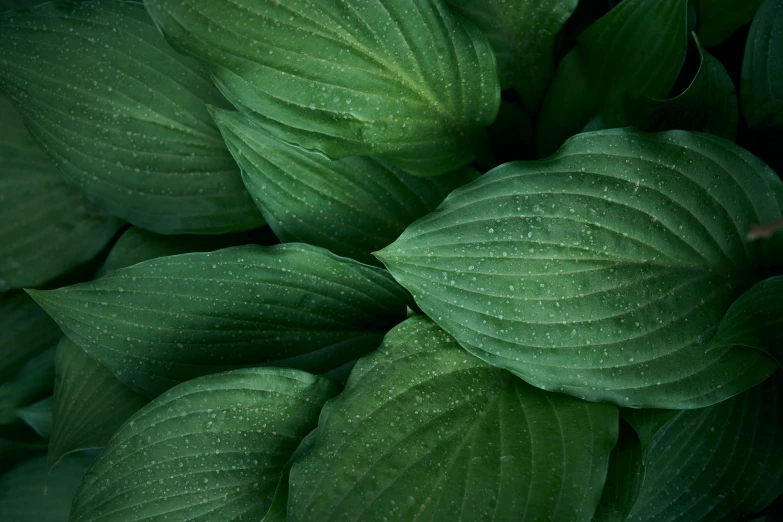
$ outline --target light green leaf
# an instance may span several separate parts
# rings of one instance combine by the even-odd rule
[[[544,160],[506,164],[452,193],[435,212],[411,225],[396,242],[377,254],[426,314],[457,339],[464,348],[488,362],[510,370],[537,387],[631,407],[694,408],[721,401],[765,379],[777,365],[758,350],[739,348],[704,351],[731,302],[750,285],[760,260],[758,244],[744,241],[751,224],[780,219],[781,211],[772,187],[782,184],[774,172],[745,150],[712,135],[675,131],[653,135],[624,129],[578,135],[567,142],[556,155]]]
[[[0,96],[0,163],[2,170],[0,177],[0,242],[2,249],[0,256],[0,291],[16,288],[38,286],[79,266],[97,255],[120,228],[122,221],[107,214],[104,210],[90,202],[79,190],[64,179],[49,158],[35,143],[7,98]]]
[[[139,411],[118,431],[90,469],[75,497],[70,522],[83,522],[103,520],[188,522],[195,520],[212,520],[226,522],[237,520],[260,520],[268,509],[285,464],[300,442],[315,426],[323,403],[337,392],[336,386],[328,380],[295,370],[271,368],[241,369],[199,378],[175,387]]]
[[[247,365],[267,365],[295,367],[316,373],[333,372],[338,375],[348,371],[356,359],[376,348],[389,328],[406,318],[407,293],[397,285],[386,271],[341,258],[322,249],[300,244],[289,244],[270,247],[248,246],[161,258],[114,271],[95,281],[49,291],[29,291],[54,318],[68,337],[135,391],[153,398],[173,385],[197,376]]]
[[[694,41],[700,56],[700,66],[693,80],[683,92],[671,99],[657,99],[635,93],[629,93],[628,122],[634,126],[647,131],[659,131],[677,129],[707,132],[733,141],[736,137],[739,118],[737,96],[733,82],[720,61],[704,50],[694,34]]]
[[[62,332],[56,324],[35,301],[22,291],[14,291],[0,294],[0,383],[12,378],[28,360],[48,348],[56,344],[62,336]]]
[[[50,396],[27,406],[20,408],[17,412],[17,416],[35,431],[39,435],[44,438],[48,439],[51,433],[52,427],[53,397]]]
[[[617,411],[614,406],[583,401],[531,387],[509,373],[486,364],[464,352],[457,343],[424,316],[414,316],[389,333],[380,349],[358,362],[342,394],[328,405],[320,417],[316,445],[293,464],[290,477],[289,522],[344,520],[374,521],[390,519],[426,521],[552,520],[589,521],[598,502],[605,476],[608,457],[617,437]]]
[[[55,466],[66,453],[95,448],[102,448],[125,421],[148,402],[146,398],[136,393],[121,382],[107,369],[102,366],[66,337],[60,343],[57,350],[55,365],[56,372],[53,416],[48,458],[48,468]]]
[[[783,0],[764,0],[753,20],[746,44],[740,88],[743,114],[749,127],[763,130],[783,128]]]
[[[529,114],[536,114],[554,73],[555,64],[554,53],[555,38],[578,4],[577,0],[448,0],[448,4],[482,31],[488,39],[496,55],[501,88],[505,89],[513,86]]]
[[[20,420],[17,410],[51,394],[54,382],[54,361],[56,348],[52,346],[34,356],[26,362],[14,377],[0,384],[0,424],[13,424]]]
[[[5,44],[0,50],[0,87],[16,103],[27,126],[68,180],[78,185],[88,197],[112,213],[141,227],[162,233],[214,233],[254,228],[264,223],[241,182],[240,175],[205,106],[227,104],[198,65],[170,48],[151,22],[142,4],[127,2],[84,2],[68,4],[50,3],[28,11],[10,13],[0,18],[0,38]]]
[[[764,383],[735,397],[708,408],[681,412],[658,432],[649,451],[643,486],[629,519],[635,521],[687,521],[691,522],[740,520],[744,516],[759,512],[783,492],[783,451],[779,443],[783,435],[783,420],[781,416],[781,375],[779,371]]]
[[[758,283],[737,299],[731,306],[721,322],[716,334],[710,342],[709,349],[717,349],[735,346],[743,346],[761,350],[783,365],[783,314],[780,307],[783,302],[783,275],[769,278]]]
[[[697,31],[702,44],[709,47],[723,43],[733,33],[742,26],[751,21],[763,0],[694,0],[698,15]]]
[[[215,110],[213,116],[242,171],[243,180],[269,225],[283,242],[301,242],[323,247],[339,255],[350,257],[366,263],[378,263],[369,253],[389,244],[412,222],[435,209],[449,192],[475,178],[475,174],[467,170],[431,178],[420,178],[404,173],[383,160],[366,157],[349,157],[337,160],[283,142],[261,127],[254,125],[238,112]]]
[[[42,455],[26,461],[0,477],[0,519],[4,522],[68,522],[71,502],[79,484],[95,455],[85,454],[70,456],[54,471],[47,478],[46,455]]]
[[[551,87],[543,103],[538,128],[538,148],[542,156],[553,153],[567,138],[585,129],[615,128],[628,125],[624,102],[628,93],[635,92],[654,98],[666,98],[674,84],[686,55],[688,39],[687,0],[625,0],[579,35],[577,45],[560,63]]]
[[[483,127],[491,124],[498,110],[499,90],[495,59],[488,41],[474,25],[465,23],[445,6],[444,0],[320,0],[288,0],[283,3],[273,0],[221,4],[194,0],[146,0],[146,5],[153,19],[178,48],[201,59],[211,70],[215,82],[232,103],[256,122],[265,125],[277,137],[336,158],[353,155],[383,156],[403,170],[420,175],[437,175],[455,170],[473,161]]]

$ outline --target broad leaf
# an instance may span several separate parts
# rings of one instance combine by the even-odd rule
[[[709,348],[716,349],[734,346],[743,346],[762,350],[783,366],[783,314],[780,307],[783,302],[783,276],[775,276],[758,283],[736,300],[732,305],[721,322],[717,332],[710,343]]]
[[[695,0],[694,2],[698,14],[697,31],[702,44],[709,47],[723,43],[735,31],[752,20],[757,10],[761,4],[763,0]]]
[[[238,370],[204,377],[179,385],[158,398],[137,413],[118,431],[90,469],[75,497],[70,522],[82,522],[104,520],[165,520],[171,522],[201,520],[231,521],[238,520],[260,520],[267,511],[285,465],[299,443],[315,426],[323,403],[336,392],[336,386],[327,379],[288,369],[259,368]]]
[[[630,124],[646,131],[659,131],[677,129],[707,132],[733,141],[736,137],[739,116],[736,90],[730,77],[720,61],[704,50],[694,35],[694,40],[700,56],[700,65],[692,81],[682,93],[670,99],[657,99],[635,93],[629,93],[628,120]]]
[[[451,194],[435,212],[411,225],[396,242],[377,254],[426,314],[457,339],[465,349],[492,364],[510,370],[534,386],[631,407],[694,408],[721,401],[765,379],[777,366],[758,350],[730,347],[705,352],[706,346],[732,301],[751,284],[760,259],[758,244],[747,243],[744,236],[753,224],[780,219],[781,210],[772,189],[782,182],[766,165],[736,145],[710,135],[677,131],[652,135],[623,129],[578,135],[567,142],[556,155],[542,161],[505,164]]]
[[[195,0],[146,0],[147,9],[166,35],[182,50],[206,62],[217,85],[233,104],[256,122],[267,126],[275,136],[336,158],[352,155],[382,155],[407,172],[423,175],[437,175],[464,166],[474,158],[482,127],[491,124],[498,110],[499,92],[495,60],[488,41],[475,26],[464,22],[446,7],[443,0],[323,0],[316,2],[301,0],[218,3]]]
[[[95,281],[51,291],[29,291],[54,318],[67,336],[134,390],[152,398],[174,385],[200,375],[248,365],[269,365],[295,367],[316,373],[347,371],[356,359],[377,347],[389,329],[405,318],[408,296],[385,271],[336,256],[323,249],[299,244],[289,244],[270,247],[250,246],[229,248],[211,253],[194,253],[156,259],[114,271]]]
[[[618,440],[610,455],[606,479],[599,504],[593,518],[593,522],[625,522],[632,508],[637,497],[643,481],[643,474],[639,471],[643,469],[644,454],[638,435],[625,421],[621,419]]]
[[[97,255],[123,223],[89,201],[79,190],[64,179],[50,159],[35,143],[8,100],[0,95],[0,163],[2,167],[0,178],[0,242],[2,249],[0,256],[0,292],[15,288],[38,286],[73,269]]]
[[[121,382],[109,371],[88,355],[68,338],[63,338],[58,347],[55,364],[56,377],[54,398],[53,427],[50,439],[48,462],[49,469],[56,465],[64,455],[71,452],[95,448],[102,448],[125,421],[148,402],[146,398],[136,393]]]
[[[578,36],[578,44],[560,63],[551,87],[543,103],[538,130],[538,148],[542,156],[553,153],[566,139],[586,127],[594,129],[619,127],[628,125],[625,102],[628,93],[635,92],[654,98],[665,98],[674,84],[686,55],[688,39],[687,0],[625,0]]]
[[[783,124],[783,0],[765,0],[757,12],[750,29],[744,55],[740,90],[743,114],[749,127],[766,130],[771,129],[781,130]]]
[[[213,115],[230,149],[241,169],[244,183],[273,231],[284,242],[298,241],[326,248],[335,253],[369,263],[378,263],[369,253],[389,244],[413,221],[435,209],[449,192],[477,177],[467,170],[432,178],[420,178],[404,173],[383,160],[366,157],[349,157],[337,160],[283,142],[264,129],[251,123],[239,113],[215,110]]]
[[[503,89],[513,87],[519,95],[527,111],[531,114],[536,114],[554,73],[554,45],[556,36],[578,4],[577,0],[448,0],[448,4],[460,14],[479,27],[488,39],[496,55],[500,84]]]
[[[291,467],[295,461],[312,448],[317,439],[318,432],[316,428],[304,438],[292,455],[281,473],[281,477],[274,494],[274,497],[268,510],[261,522],[286,522],[287,518],[287,509],[289,494],[289,479]]]
[[[0,87],[16,103],[28,128],[68,179],[80,187],[88,197],[112,213],[141,227],[163,233],[194,232],[211,233],[254,228],[263,222],[243,186],[238,171],[207,111],[206,104],[227,105],[198,64],[170,49],[152,23],[142,5],[129,2],[84,2],[73,4],[50,3],[28,11],[10,13],[0,18],[0,38],[5,44],[0,50]]]
[[[0,383],[12,378],[28,360],[48,348],[56,344],[62,336],[61,330],[35,302],[28,295],[21,291],[14,291],[0,294]]]
[[[21,421],[17,410],[50,395],[53,389],[54,377],[55,348],[53,346],[30,358],[14,377],[0,384],[0,424],[12,424]]]
[[[70,456],[54,471],[47,478],[46,455],[36,457],[24,462],[0,477],[0,520],[7,522],[68,522],[71,502],[79,484],[95,455],[80,454]]]
[[[415,316],[389,333],[380,349],[358,362],[342,394],[327,406],[320,418],[316,445],[293,464],[290,479],[288,522],[343,520],[382,520],[390,518],[421,521],[548,520],[589,521],[598,502],[606,473],[607,459],[617,437],[617,411],[614,406],[587,402],[531,387],[508,372],[486,364],[464,352],[454,340],[423,316]]]

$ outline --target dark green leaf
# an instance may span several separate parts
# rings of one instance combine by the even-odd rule
[[[349,157],[337,160],[285,143],[236,112],[214,110],[213,115],[231,151],[240,167],[247,188],[275,234],[284,242],[298,241],[326,248],[335,253],[369,263],[378,263],[369,253],[390,244],[413,221],[435,209],[449,192],[477,177],[467,170],[432,178],[420,178],[404,173],[383,160],[366,157]]]
[[[287,509],[289,494],[289,480],[290,470],[294,462],[313,447],[317,439],[317,428],[306,436],[291,456],[282,473],[269,509],[261,522],[286,522],[287,518]]]
[[[632,508],[637,497],[643,481],[643,472],[644,452],[638,436],[634,429],[621,419],[618,440],[610,455],[606,481],[598,507],[593,518],[594,522],[625,522]]]
[[[505,89],[513,86],[529,114],[536,114],[554,73],[554,44],[556,36],[578,4],[578,0],[447,0],[448,4],[460,14],[479,27],[488,39],[496,55],[501,87]]]
[[[242,111],[258,123],[267,126],[277,137],[337,158],[351,155],[384,156],[405,171],[422,175],[436,175],[454,170],[472,161],[482,128],[492,122],[498,110],[499,91],[495,60],[488,41],[473,24],[465,24],[439,0],[374,0],[361,2],[292,0],[260,0],[249,3],[215,3],[196,0],[148,0],[146,4],[154,20],[178,47],[206,62],[219,89]]]
[[[0,384],[0,424],[11,424],[20,421],[17,410],[51,394],[54,382],[54,372],[55,352],[56,348],[52,346],[34,356],[26,362],[14,377]]]
[[[30,291],[36,300],[51,314],[65,332],[78,345],[134,390],[152,398],[175,384],[197,376],[242,366],[267,364],[295,367],[316,373],[347,371],[356,359],[377,347],[386,331],[406,317],[407,293],[395,283],[386,271],[341,258],[319,248],[297,243],[270,247],[250,246],[161,258],[114,271],[95,281],[51,291]]]
[[[740,90],[743,114],[750,128],[782,130],[783,126],[783,86],[783,0],[764,0],[753,20],[745,49]]]
[[[593,400],[634,407],[691,408],[709,405],[732,396],[766,378],[777,365],[758,350],[739,348],[704,350],[732,301],[750,285],[760,257],[756,245],[744,241],[751,224],[781,219],[781,210],[772,189],[782,181],[758,159],[732,143],[710,135],[675,131],[653,135],[624,129],[578,135],[567,142],[555,156],[542,161],[510,163],[453,192],[435,212],[411,225],[396,242],[377,254],[396,279],[412,293],[419,307],[469,351],[494,365],[509,369],[533,385]]]
[[[336,386],[326,379],[289,369],[258,368],[240,370],[202,377],[175,387],[139,411],[118,431],[90,469],[74,499],[71,522],[114,520],[129,522],[140,520],[165,520],[169,522],[208,520],[227,522],[237,520],[260,520],[268,509],[286,463],[302,439],[315,427],[321,407],[327,399],[336,393]]]
[[[146,398],[136,393],[121,382],[109,371],[89,356],[68,338],[63,338],[57,350],[55,366],[56,373],[54,398],[53,427],[50,439],[48,468],[55,466],[65,454],[76,451],[103,447],[122,424],[132,415],[148,402]]]
[[[53,397],[49,396],[39,401],[24,407],[17,410],[17,416],[35,431],[40,436],[47,439],[49,438],[52,430]]]
[[[617,438],[617,411],[614,406],[587,402],[533,388],[506,371],[488,365],[464,352],[454,340],[423,316],[412,317],[389,333],[380,349],[358,362],[343,392],[322,412],[315,446],[294,463],[290,475],[289,522],[344,520],[490,521],[556,520],[589,521],[601,495],[609,453]]]
[[[121,221],[108,215],[104,210],[90,202],[79,190],[64,179],[49,158],[35,143],[8,100],[0,95],[0,163],[2,167],[0,178],[0,242],[2,249],[0,256],[0,291],[16,288],[38,286],[73,269],[97,255],[121,226]]]
[[[38,437],[22,441],[14,440],[8,440],[0,437],[0,476],[18,464],[38,454],[46,453],[47,441]]]
[[[761,4],[763,0],[694,0],[698,14],[697,33],[702,44],[708,47],[720,44],[726,40],[733,32],[753,19],[754,15]]]
[[[561,61],[550,89],[543,103],[538,130],[538,147],[541,155],[551,154],[569,137],[579,132],[585,127],[595,129],[619,127],[628,125],[625,107],[627,93],[635,92],[654,98],[665,98],[674,84],[686,55],[688,39],[687,12],[688,0],[625,0],[581,34],[576,47]]]
[[[633,428],[637,435],[643,450],[643,461],[646,461],[646,456],[653,441],[658,432],[672,420],[678,414],[677,410],[645,409],[635,409],[621,408],[620,413],[621,418],[625,421]]]
[[[0,39],[5,43],[0,50],[0,87],[15,101],[27,126],[69,180],[78,185],[89,198],[120,217],[142,227],[162,233],[193,232],[212,233],[253,228],[264,223],[241,182],[239,173],[204,104],[227,104],[197,64],[170,49],[152,23],[142,5],[129,2],[84,2],[73,4],[50,3],[28,11],[11,13],[0,18]]]
[[[54,471],[47,478],[46,461],[46,454],[26,461],[0,477],[0,519],[4,522],[68,522],[71,502],[79,484],[95,455],[79,454],[69,457]]]

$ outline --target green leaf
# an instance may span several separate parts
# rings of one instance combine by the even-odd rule
[[[366,263],[378,263],[369,253],[390,244],[412,222],[435,209],[449,192],[475,178],[474,174],[467,170],[432,178],[420,178],[404,173],[383,160],[366,157],[349,157],[337,160],[283,142],[261,127],[254,125],[238,112],[215,110],[213,116],[241,170],[247,188],[275,234],[284,242],[301,242],[323,247],[339,255],[350,257]]]
[[[513,86],[529,114],[536,114],[554,73],[554,45],[556,36],[577,6],[579,0],[446,0],[450,7],[476,25],[487,37],[496,55],[500,83],[503,90]]]
[[[620,408],[620,417],[630,425],[634,430],[638,437],[643,450],[643,461],[646,461],[646,457],[650,447],[657,433],[673,419],[679,413],[675,410],[637,409]]]
[[[499,88],[494,56],[488,41],[474,25],[465,23],[440,0],[374,0],[362,2],[289,0],[283,3],[273,0],[217,4],[195,0],[149,0],[145,3],[153,19],[178,48],[201,59],[209,68],[217,85],[235,106],[280,138],[338,159],[350,155],[383,156],[403,170],[420,175],[436,175],[452,171],[473,161],[482,128],[493,122],[499,105]]]
[[[53,397],[49,396],[39,401],[19,409],[17,412],[17,416],[35,431],[39,435],[44,438],[48,439],[52,429]]]
[[[97,255],[120,228],[122,221],[111,216],[85,198],[78,189],[65,180],[48,157],[35,143],[8,100],[0,95],[0,162],[3,168],[0,178],[0,242],[3,246],[0,256],[0,291],[16,288],[38,286],[79,266]]]
[[[675,131],[653,135],[624,129],[578,135],[567,142],[554,157],[539,161],[506,164],[452,193],[435,212],[411,225],[396,242],[377,254],[394,276],[412,294],[420,308],[470,352],[496,366],[509,369],[534,386],[631,407],[694,408],[721,401],[765,379],[777,367],[771,359],[754,349],[726,348],[705,353],[705,348],[732,301],[751,284],[760,259],[758,246],[744,241],[750,225],[780,219],[781,210],[772,189],[782,181],[758,159],[732,143],[710,135]]]
[[[75,497],[70,522],[84,522],[102,520],[166,520],[170,522],[201,520],[260,520],[268,509],[285,464],[300,442],[315,426],[323,403],[336,393],[336,386],[326,379],[289,369],[258,368],[240,370],[204,377],[179,385],[158,398],[137,413],[118,431],[90,469]]]
[[[48,348],[56,344],[62,336],[61,330],[56,324],[36,302],[22,291],[14,291],[0,294],[0,383],[12,378],[28,360]]]
[[[700,56],[700,66],[692,81],[682,93],[670,99],[657,99],[635,93],[629,93],[629,106],[627,110],[630,124],[646,131],[658,131],[678,129],[707,132],[733,141],[736,137],[739,116],[736,90],[730,77],[720,61],[705,51],[694,34],[694,41]]]
[[[22,441],[16,440],[10,440],[0,437],[0,476],[20,463],[38,454],[46,452],[47,445],[47,441],[39,437],[31,438]]]
[[[749,127],[766,130],[772,129],[779,130],[783,127],[783,90],[779,87],[783,82],[783,0],[765,0],[754,17],[747,40],[743,62],[740,90],[743,114]]]
[[[698,15],[697,32],[703,45],[711,47],[722,43],[738,29],[752,20],[757,10],[761,4],[763,0],[694,0]]]
[[[710,342],[709,349],[717,349],[735,346],[743,346],[757,349],[763,351],[783,366],[783,314],[779,308],[783,300],[783,275],[769,278],[758,283],[737,299],[731,306],[721,322],[716,334]]]
[[[342,394],[322,412],[315,446],[293,465],[290,478],[288,522],[343,520],[382,520],[390,518],[421,521],[470,520],[552,520],[589,521],[598,502],[605,476],[608,457],[617,437],[617,411],[614,406],[587,402],[533,388],[505,371],[486,364],[464,352],[455,341],[423,316],[414,316],[389,333],[380,349],[358,362]]]
[[[599,504],[593,518],[593,522],[625,522],[634,504],[642,484],[643,474],[639,471],[643,469],[644,454],[637,432],[621,419],[618,440],[610,455],[606,479]]]
[[[0,520],[7,522],[68,522],[71,502],[79,484],[95,455],[80,454],[70,456],[53,472],[47,478],[46,455],[42,455],[26,461],[0,477]]]
[[[135,391],[152,398],[178,383],[202,375],[248,365],[269,365],[295,367],[316,373],[346,373],[355,360],[378,346],[389,328],[405,319],[408,296],[386,271],[341,258],[319,248],[295,243],[270,247],[248,246],[161,258],[111,272],[99,280],[50,291],[29,291],[52,316],[68,337]]]
[[[313,447],[317,439],[317,428],[308,434],[302,441],[292,455],[284,468],[279,482],[275,491],[274,496],[269,509],[261,522],[286,522],[287,518],[287,509],[289,494],[289,480],[290,470],[294,462]]]
[[[628,93],[635,92],[654,98],[666,98],[674,84],[686,55],[688,39],[687,0],[625,0],[579,35],[577,45],[560,63],[549,91],[542,106],[538,130],[538,148],[542,156],[553,153],[568,137],[578,133],[585,127],[595,129],[628,126],[625,102]]]
[[[737,520],[760,511],[783,492],[783,451],[779,445],[783,434],[783,420],[781,416],[781,375],[778,371],[774,376],[763,383],[735,397],[708,408],[680,412],[657,433],[648,455],[644,483],[629,520],[672,521],[686,520],[690,522],[728,520]]]
[[[56,376],[55,381],[54,408],[48,458],[48,468],[55,466],[63,456],[71,452],[103,447],[124,422],[148,402],[146,398],[136,393],[121,382],[109,371],[88,355],[67,337],[60,342],[57,351],[55,365]]]
[[[207,110],[206,104],[227,105],[198,64],[171,49],[156,29],[141,4],[126,2],[84,2],[70,4],[50,3],[28,11],[10,13],[0,18],[0,37],[6,44],[0,50],[0,87],[15,101],[28,128],[68,179],[80,187],[88,197],[112,213],[138,226],[162,233],[215,233],[254,228],[264,223],[241,182],[240,174]]]
[[[54,382],[54,361],[56,348],[53,346],[31,357],[14,377],[0,384],[0,424],[12,424],[21,420],[16,410],[51,394]]]

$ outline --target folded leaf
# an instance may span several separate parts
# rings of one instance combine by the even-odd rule
[[[56,324],[36,302],[21,290],[0,294],[0,383],[12,378],[28,360],[48,348],[56,344],[62,336],[62,332]]]
[[[651,135],[623,129],[578,135],[567,142],[556,155],[542,161],[507,163],[452,193],[435,212],[411,225],[396,242],[377,254],[394,276],[413,295],[420,308],[470,352],[492,364],[510,370],[537,387],[631,407],[694,408],[719,402],[765,379],[777,367],[769,357],[756,350],[735,347],[704,351],[733,300],[754,282],[760,260],[758,246],[744,241],[750,225],[780,219],[781,210],[772,188],[782,182],[766,165],[736,145],[711,135],[676,131]]]
[[[17,410],[51,394],[54,382],[54,361],[56,348],[53,346],[30,358],[14,377],[0,384],[0,424],[11,424],[21,421]]]
[[[17,416],[35,431],[39,435],[44,438],[48,439],[51,433],[52,427],[53,397],[50,396],[27,406],[20,408],[17,412]]]
[[[155,22],[178,48],[201,59],[209,68],[217,85],[234,105],[258,123],[266,126],[278,137],[336,158],[353,155],[385,156],[403,170],[420,175],[435,175],[455,170],[472,161],[481,129],[492,122],[498,110],[499,90],[494,56],[487,40],[475,26],[464,23],[439,0],[320,0],[288,0],[283,3],[273,0],[238,3],[216,3],[193,0],[147,0],[146,5]]]
[[[529,114],[536,114],[554,73],[554,45],[556,36],[578,4],[577,0],[447,0],[448,5],[482,30],[488,39],[496,55],[501,87],[505,89],[513,86]]]
[[[267,511],[284,467],[299,443],[315,426],[323,403],[337,392],[336,386],[326,379],[289,369],[256,368],[239,370],[204,377],[179,385],[158,398],[137,413],[118,431],[90,469],[75,497],[70,522],[82,522],[102,520],[166,520],[171,522],[201,520],[231,521],[238,520],[260,520]]]
[[[64,179],[50,159],[36,144],[8,100],[0,95],[0,163],[3,169],[0,178],[0,242],[3,246],[0,256],[0,292],[14,288],[38,286],[73,269],[97,255],[119,229],[122,223],[91,202],[74,186]]]
[[[242,185],[240,175],[207,111],[206,104],[227,105],[198,64],[171,49],[151,22],[142,4],[127,2],[84,2],[68,4],[50,3],[27,11],[10,13],[0,18],[0,37],[6,44],[0,50],[0,87],[16,103],[27,126],[68,180],[79,186],[88,197],[112,213],[138,226],[162,233],[213,233],[254,228],[262,224],[262,219]]]
[[[96,281],[49,291],[29,291],[52,316],[68,336],[133,390],[152,398],[174,385],[197,376],[243,366],[269,365],[295,367],[316,373],[346,372],[356,359],[376,348],[389,328],[405,319],[408,297],[386,271],[341,258],[319,248],[295,243],[270,247],[250,246],[229,248],[210,253],[194,253],[156,259],[114,271]]]
[[[783,82],[783,0],[764,0],[754,17],[747,40],[743,62],[740,89],[743,113],[749,127],[767,130],[773,129],[780,131],[783,126],[783,90],[779,87]]]
[[[587,126],[593,129],[621,127],[629,124],[624,106],[627,93],[636,92],[654,98],[665,98],[674,84],[686,55],[688,39],[687,0],[625,0],[579,35],[577,46],[560,62],[551,87],[543,103],[538,128],[538,148],[542,156],[553,153],[568,137],[578,133]]]
[[[762,2],[762,0],[695,0],[695,4],[698,15],[697,31],[702,44],[709,47],[723,43],[735,31],[752,20],[754,15]]]
[[[634,504],[642,484],[643,478],[644,453],[637,432],[621,419],[618,440],[610,455],[606,479],[599,504],[593,518],[593,522],[625,522]]]
[[[212,114],[242,171],[243,180],[269,225],[283,242],[298,241],[326,248],[335,253],[367,263],[378,263],[369,253],[389,244],[413,221],[435,209],[449,192],[477,177],[467,170],[431,178],[420,178],[404,173],[383,160],[366,157],[349,157],[337,160],[285,143],[236,112],[216,110]]]
[[[148,402],[145,397],[136,393],[121,382],[107,369],[102,366],[66,337],[60,343],[57,350],[55,365],[56,372],[53,415],[47,467],[51,469],[68,453],[87,449],[102,448],[125,421]]]
[[[533,388],[505,371],[486,364],[464,352],[454,340],[423,316],[414,316],[389,333],[380,349],[358,362],[343,393],[322,412],[315,446],[294,463],[290,477],[288,522],[344,520],[381,520],[389,518],[420,521],[547,520],[589,521],[598,501],[606,473],[608,455],[617,438],[617,409],[611,405],[591,403]]]

